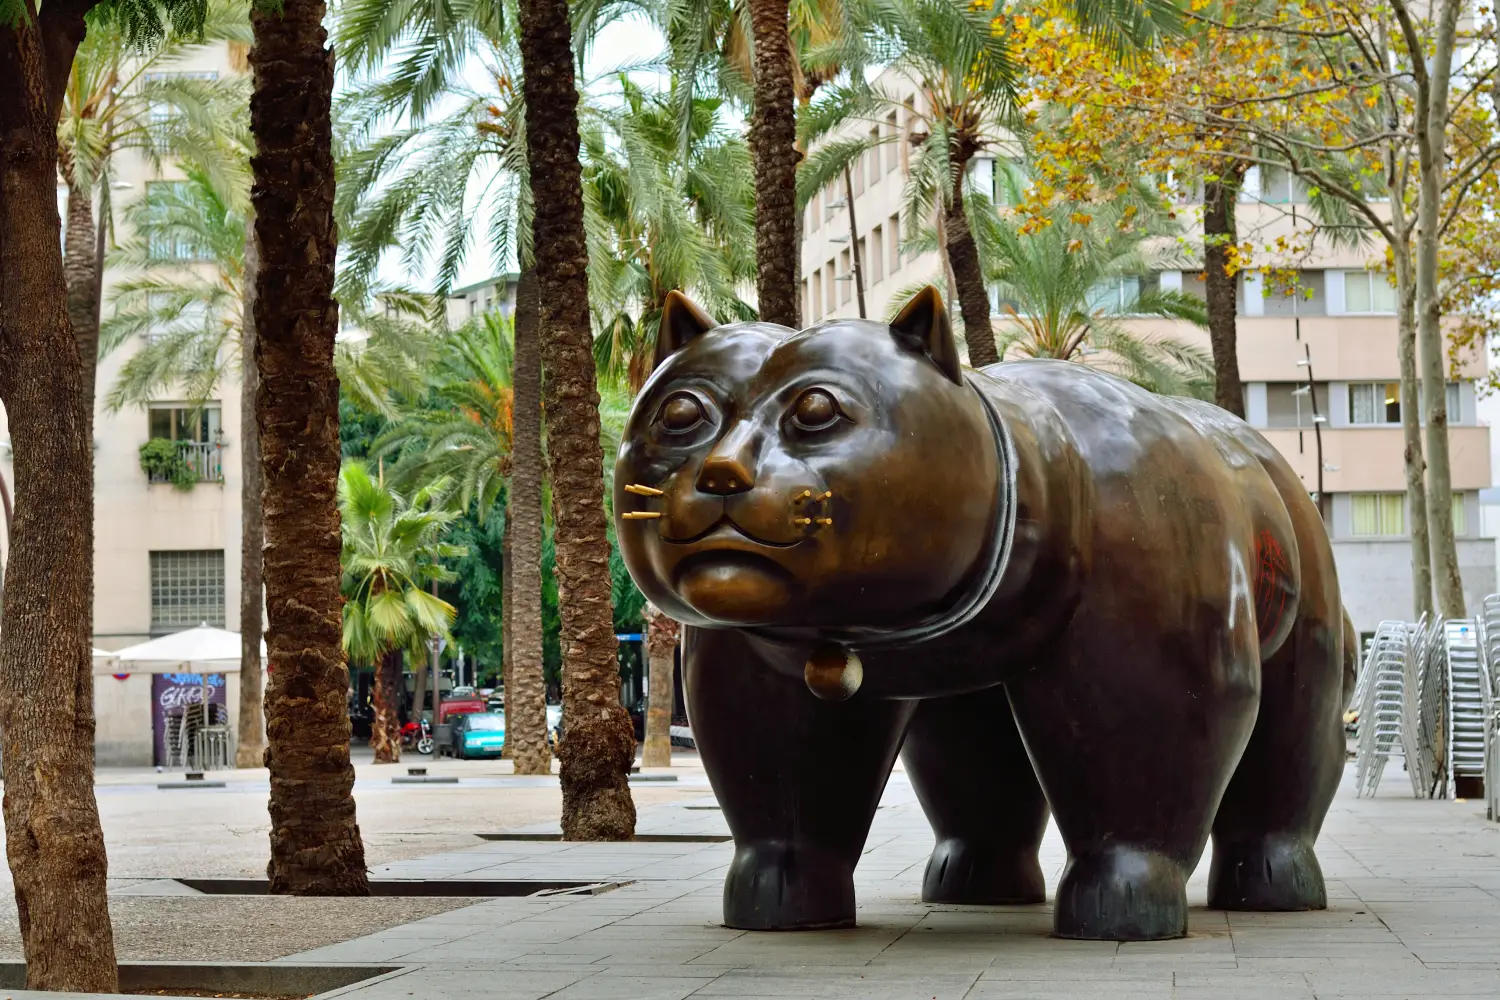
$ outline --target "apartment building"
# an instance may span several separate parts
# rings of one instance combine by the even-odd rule
[[[203,406],[193,404],[180,392],[166,392],[146,406],[110,412],[103,402],[126,360],[146,343],[149,334],[112,352],[98,368],[95,419],[95,537],[94,646],[114,650],[203,623],[237,630],[240,597],[241,483],[239,444],[241,395],[234,370]],[[173,674],[119,673],[103,664],[96,667],[97,758],[101,764],[152,764],[164,702],[182,698]],[[158,171],[141,152],[127,150],[115,156],[112,194],[116,207],[117,242],[129,236],[120,210],[125,204],[183,176],[168,163]],[[242,53],[221,45],[192,48],[158,71],[208,77],[247,72]],[[173,442],[193,473],[191,483],[162,481],[143,470],[140,448],[158,437]],[[231,706],[237,704],[238,675],[230,673],[212,680],[210,701]],[[14,483],[9,427],[0,412],[0,471]],[[103,315],[111,315],[111,290],[130,275],[111,267],[105,273]],[[176,247],[183,268],[205,270],[192,247]]]
[[[1369,270],[1380,258],[1378,247],[1362,251],[1321,251],[1299,262],[1298,291],[1270,287],[1258,274],[1244,274],[1239,283],[1239,364],[1245,387],[1247,419],[1279,449],[1320,504],[1333,544],[1346,606],[1361,634],[1372,635],[1381,619],[1408,619],[1413,605],[1400,408],[1413,402],[1401,399],[1394,294],[1382,275]],[[889,72],[880,83],[903,98],[904,108],[879,122],[861,122],[846,133],[895,138],[854,163],[848,185],[820,192],[805,211],[801,252],[803,323],[859,315],[854,275],[855,247],[861,268],[867,317],[888,317],[913,287],[930,282],[947,291],[936,253],[905,253],[900,240],[910,129],[923,96]],[[1483,359],[1475,359],[1447,389],[1458,554],[1469,607],[1496,590],[1496,543],[1481,526],[1480,491],[1491,487],[1491,430],[1482,420],[1474,380],[1484,374]],[[1287,177],[1253,170],[1237,209],[1241,237],[1263,244],[1295,230],[1295,206],[1306,197]],[[1202,271],[1160,271],[1122,279],[1096,291],[1099,297],[1117,296],[1125,310],[1145,286],[1203,295]],[[1143,333],[1170,336],[1207,346],[1207,332],[1184,323],[1144,318],[1128,321]],[[972,166],[971,182],[983,188],[994,183],[995,161],[981,159]]]

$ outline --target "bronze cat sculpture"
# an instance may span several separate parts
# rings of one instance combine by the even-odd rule
[[[1230,910],[1323,909],[1327,892],[1313,845],[1340,778],[1345,750],[1341,714],[1354,680],[1331,548],[1319,513],[1288,463],[1244,421],[1206,403],[1160,396],[1080,364],[1039,359],[964,370],[939,295],[928,287],[891,324],[836,319],[800,332],[758,321],[720,327],[675,292],[662,315],[656,368],[637,399],[617,458],[614,500],[620,549],[635,582],[654,605],[685,624],[684,686],[696,742],[736,845],[724,892],[724,923],[739,929],[849,927],[856,917],[852,874],[898,750],[937,839],[922,885],[926,902],[1009,905],[1045,901],[1037,852],[1051,808],[1070,855],[1055,902],[1055,934],[1071,938],[1149,941],[1187,933],[1185,882],[1213,835],[1209,905]]]

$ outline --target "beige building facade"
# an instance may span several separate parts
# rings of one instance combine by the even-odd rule
[[[1257,274],[1242,275],[1239,291],[1238,347],[1249,421],[1279,449],[1313,495],[1322,489],[1322,508],[1337,559],[1345,603],[1360,633],[1372,634],[1381,620],[1410,618],[1413,600],[1403,463],[1395,298],[1383,275],[1370,270],[1380,259],[1379,247],[1364,251],[1322,252],[1297,261],[1301,295],[1273,292]],[[859,314],[853,268],[857,246],[868,318],[890,317],[913,288],[928,283],[947,289],[936,253],[909,254],[901,248],[909,132],[923,101],[921,91],[888,71],[879,84],[906,106],[879,122],[861,122],[845,133],[895,139],[869,152],[851,170],[853,230],[846,187],[822,191],[810,202],[803,219],[801,312],[805,325]],[[1470,609],[1496,588],[1496,543],[1482,530],[1479,491],[1491,487],[1491,429],[1482,422],[1474,378],[1484,373],[1479,360],[1447,387],[1458,556]],[[1263,245],[1295,228],[1294,208],[1304,197],[1289,180],[1254,169],[1248,177],[1237,213],[1241,237]],[[1202,271],[1166,270],[1127,278],[1104,292],[1119,293],[1127,306],[1142,284],[1203,295]],[[1143,333],[1170,336],[1207,346],[1207,332],[1185,323],[1145,318],[1128,321]],[[993,185],[995,161],[979,158],[969,180],[983,191]],[[1309,366],[1315,385],[1307,390]],[[1194,218],[1189,205],[1181,217]]]
[[[237,362],[203,407],[180,394],[168,391],[145,407],[133,406],[109,413],[103,401],[125,361],[146,343],[145,336],[120,346],[100,364],[97,377],[95,423],[94,646],[111,651],[202,623],[237,630],[240,587],[241,460],[239,451],[240,399]],[[96,666],[97,757],[101,764],[153,764],[153,713],[164,682],[147,673],[114,674],[120,669],[100,660]],[[141,152],[126,149],[115,156],[113,190],[118,243],[129,236],[120,209],[158,184],[169,184],[182,176],[167,163],[158,171]],[[196,473],[196,482],[186,488],[152,480],[142,468],[140,448],[154,437],[173,440]],[[226,45],[193,47],[158,70],[163,73],[227,76],[241,71]],[[0,411],[0,472],[14,484],[10,431]],[[106,268],[102,315],[111,315],[111,291],[130,274],[117,268]],[[238,677],[230,671],[222,686],[231,726],[235,724]],[[205,266],[184,249],[181,267],[202,270]],[[60,206],[65,206],[66,191],[59,189]]]

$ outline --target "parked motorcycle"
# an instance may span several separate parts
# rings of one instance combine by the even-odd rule
[[[421,754],[428,755],[433,754],[434,742],[428,721],[424,718],[420,722],[414,721],[406,723],[401,729],[401,741],[403,750],[409,750],[414,749]]]

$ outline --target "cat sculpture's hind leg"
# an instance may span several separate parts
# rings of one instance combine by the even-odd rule
[[[985,904],[1037,904],[1045,900],[1045,886],[1037,852],[1047,824],[1048,807],[1016,726],[1004,687],[921,702],[909,726],[902,752],[902,760],[937,839],[925,872],[922,897],[924,903]]]
[[[688,628],[685,634],[685,692],[696,744],[736,845],[724,889],[724,922],[729,927],[754,930],[786,930],[853,926],[855,917],[853,874],[914,704],[856,697],[840,703],[817,700],[800,678],[773,670],[764,658],[781,650],[757,648],[739,632]]]

